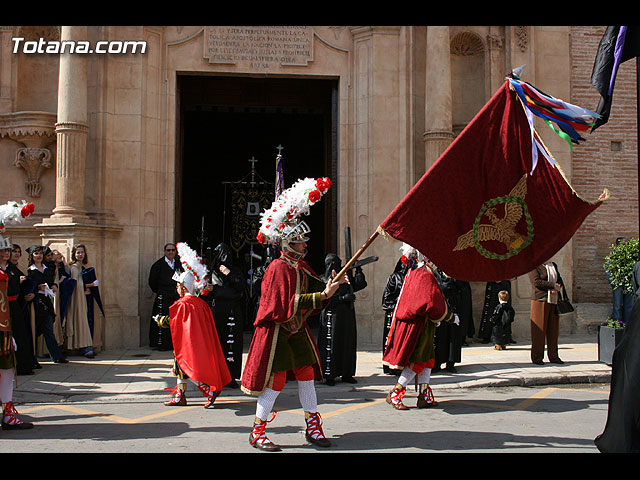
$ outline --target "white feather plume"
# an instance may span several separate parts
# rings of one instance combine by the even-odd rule
[[[428,260],[426,256],[419,251],[414,247],[404,242],[400,248],[401,252],[407,259],[414,258],[419,262],[425,262]]]
[[[34,205],[23,200],[20,202],[14,201],[10,201],[3,205],[0,205],[0,231],[4,230],[4,225],[20,223],[33,212]]]
[[[261,215],[261,224],[257,238],[262,243],[273,243],[278,241],[282,236],[284,228],[286,225],[296,221],[297,217],[309,214],[311,206],[319,201],[322,196],[328,191],[332,184],[328,177],[315,179],[311,178],[300,179],[289,188],[283,191],[273,203],[269,209],[265,209]]]
[[[195,279],[195,287],[198,292],[202,291],[206,287],[207,283],[208,270],[201,257],[197,253],[196,251],[183,242],[178,242],[176,246],[180,261],[185,271],[191,273]]]

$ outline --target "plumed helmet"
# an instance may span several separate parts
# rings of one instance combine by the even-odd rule
[[[261,224],[257,238],[260,243],[286,245],[297,242],[309,241],[307,235],[310,231],[309,226],[299,217],[310,214],[310,207],[319,201],[324,194],[328,191],[332,184],[328,177],[315,179],[311,178],[300,179],[289,188],[280,193],[269,209],[264,210],[261,216]]]
[[[0,234],[0,250],[11,249],[13,245],[12,246],[11,238],[9,237],[4,236]]]
[[[207,280],[208,270],[202,259],[197,254],[197,253],[184,242],[180,242],[175,245],[184,271],[174,273],[172,279],[177,282],[183,284],[191,295],[199,295],[205,288],[207,284]]]
[[[191,295],[196,295],[198,292],[196,288],[196,280],[194,275],[188,271],[176,271],[173,276],[172,279],[178,283],[182,284],[187,290]]]

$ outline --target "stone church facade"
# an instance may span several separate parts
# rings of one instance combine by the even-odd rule
[[[217,112],[222,117],[216,128],[220,133],[232,110],[241,120],[281,113],[321,111],[322,137],[316,142],[321,153],[309,153],[309,174],[305,174],[305,152],[291,158],[284,143],[284,161],[296,162],[296,174],[330,176],[335,184],[322,212],[324,227],[314,230],[314,246],[345,253],[344,227],[350,228],[354,252],[358,248],[500,86],[509,70],[526,64],[522,78],[551,95],[594,110],[599,98],[589,82],[597,45],[606,27],[578,26],[114,26],[0,26],[0,203],[25,198],[37,206],[32,218],[6,232],[19,245],[43,244],[59,250],[69,259],[72,246],[85,243],[100,280],[106,318],[99,324],[100,348],[111,349],[145,345],[153,296],[147,282],[150,265],[162,255],[163,244],[193,237],[199,228],[186,221],[192,210],[223,210],[223,201],[188,203],[198,174],[187,174],[188,161],[209,177],[210,198],[224,187],[214,173],[226,167],[239,178],[248,167],[249,156],[232,158],[230,152],[252,142],[265,128],[252,124],[248,140],[200,133],[198,151],[193,154],[185,146],[198,127],[188,126],[187,117],[202,125],[203,112]],[[576,321],[562,326],[563,333],[593,333],[591,327],[609,314],[611,294],[601,267],[610,245],[618,236],[638,236],[637,149],[635,66],[623,64],[618,78],[610,122],[572,150],[543,124],[538,129],[580,195],[592,201],[607,187],[612,198],[590,216],[572,240],[555,256],[579,313]],[[378,238],[365,253],[380,259],[364,267],[369,286],[357,296],[359,343],[380,344],[383,316],[380,306],[382,291],[399,255],[398,246]],[[512,283],[517,315],[515,338],[528,338],[529,279],[524,275]],[[473,284],[475,323],[479,322],[485,284]],[[275,137],[269,151],[258,160],[271,166],[281,140]],[[293,117],[270,117],[293,130],[297,124]],[[73,53],[55,50],[66,43],[80,49]],[[101,45],[105,52],[82,53],[81,49]],[[303,131],[295,141],[309,145]],[[324,269],[320,259],[313,267]]]

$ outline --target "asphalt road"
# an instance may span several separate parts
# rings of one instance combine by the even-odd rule
[[[318,384],[317,389],[324,430],[334,445],[326,450],[311,446],[304,440],[304,419],[294,384],[288,384],[276,403],[277,417],[268,425],[267,432],[271,440],[281,445],[282,452],[272,453],[259,452],[248,444],[248,435],[255,411],[255,400],[236,390],[225,390],[217,400],[215,409],[204,409],[202,398],[191,384],[188,391],[189,404],[185,407],[164,407],[164,395],[140,397],[121,395],[118,399],[20,404],[21,418],[35,422],[32,430],[0,432],[0,441],[9,451],[27,453],[254,453],[262,455],[277,455],[295,453],[597,453],[593,440],[602,430],[606,421],[609,384],[584,384],[530,387],[446,388],[433,387],[434,394],[440,405],[433,409],[395,411],[384,400],[384,388],[338,383],[333,387]],[[409,406],[415,406],[415,392],[410,388],[404,402]]]

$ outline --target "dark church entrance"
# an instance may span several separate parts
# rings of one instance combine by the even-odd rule
[[[276,158],[281,151],[284,168],[285,187],[290,187],[298,178],[327,176],[334,180],[334,186],[312,210],[311,215],[304,218],[312,229],[308,262],[320,274],[324,269],[324,257],[327,252],[335,252],[337,247],[336,189],[337,159],[337,86],[336,80],[250,77],[180,75],[178,79],[179,157],[177,164],[177,186],[176,225],[177,239],[186,242],[208,259],[220,242],[232,246],[239,264],[245,268],[258,265],[263,254],[263,247],[256,240],[255,222],[265,205],[270,206],[275,196]],[[262,205],[255,211],[261,197]]]

